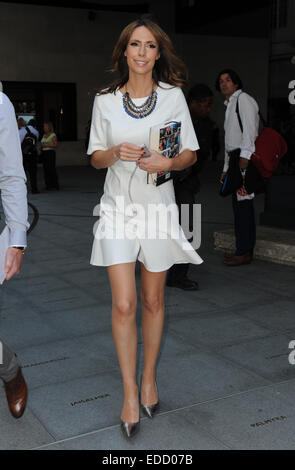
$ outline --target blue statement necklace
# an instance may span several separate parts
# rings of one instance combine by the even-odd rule
[[[138,106],[133,102],[127,90],[127,85],[126,87],[126,91],[123,97],[123,106],[126,113],[130,116],[136,119],[141,119],[146,117],[152,113],[155,108],[157,101],[157,92],[153,88],[151,93],[147,99],[142,105]]]

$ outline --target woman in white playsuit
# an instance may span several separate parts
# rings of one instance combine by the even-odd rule
[[[194,164],[197,158],[196,152],[199,148],[184,95],[181,89],[186,80],[186,67],[176,55],[170,39],[157,24],[147,19],[140,19],[129,24],[122,32],[113,52],[114,71],[118,76],[116,81],[96,95],[94,101],[88,152],[94,169],[108,168],[102,197],[100,201],[100,218],[95,230],[90,264],[107,267],[112,293],[112,331],[123,380],[124,400],[121,415],[121,432],[128,439],[138,433],[140,420],[139,407],[151,419],[159,406],[159,400],[156,379],[156,364],[162,337],[164,322],[164,289],[167,270],[174,264],[181,263],[199,264],[203,262],[185,236],[179,222],[172,179],[158,186],[147,184],[147,174],[161,171],[182,170]],[[181,121],[180,154],[170,159],[152,150],[150,157],[144,158],[143,144],[149,147],[149,128],[170,121]],[[135,273],[135,266],[137,259],[141,264],[141,287],[142,327],[144,362],[139,395],[136,378],[137,333],[136,318],[137,299]],[[152,209],[161,204],[160,216]],[[156,224],[168,216],[170,223]],[[152,229],[152,237],[146,231]]]

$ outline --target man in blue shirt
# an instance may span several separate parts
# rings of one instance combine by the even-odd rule
[[[22,163],[22,156],[20,143],[13,105],[5,94],[0,91],[0,187],[2,204],[5,216],[5,220],[9,230],[9,241],[6,253],[2,253],[3,263],[7,281],[20,272],[23,256],[27,243],[26,233],[29,226],[28,219],[27,193],[26,186],[26,178]],[[26,405],[27,397],[27,387],[17,360],[15,354],[4,342],[0,340],[0,377],[3,381],[9,407],[11,413],[15,418],[19,418],[23,413]]]

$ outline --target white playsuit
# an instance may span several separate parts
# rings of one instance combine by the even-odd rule
[[[95,229],[90,264],[100,266],[108,266],[117,264],[134,262],[138,259],[150,272],[159,272],[167,270],[174,264],[183,263],[201,264],[203,261],[188,241],[179,223],[179,213],[175,201],[173,181],[170,180],[157,187],[147,183],[147,172],[139,168],[135,162],[119,160],[108,168],[104,185],[104,192],[101,198],[98,213],[100,217]],[[123,108],[123,94],[118,90],[114,93],[96,95],[94,100],[89,144],[87,152],[90,156],[95,150],[106,150],[113,146],[126,142],[140,146],[144,144],[149,148],[149,137],[150,127],[172,121],[181,121],[181,131],[180,152],[186,149],[194,151],[199,149],[187,104],[181,88],[160,82],[157,91],[158,98],[155,109],[148,117],[136,119],[128,115]],[[142,105],[146,98],[132,99],[137,106]],[[168,223],[161,223],[167,218]],[[152,236],[146,234],[151,230]]]

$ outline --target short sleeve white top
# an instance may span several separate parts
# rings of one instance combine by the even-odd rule
[[[95,265],[106,266],[140,260],[150,272],[159,272],[169,269],[173,264],[184,263],[199,264],[203,262],[193,247],[187,240],[179,223],[179,215],[175,200],[173,181],[170,180],[157,187],[147,184],[147,173],[132,162],[118,160],[108,168],[98,213],[101,217],[96,225],[90,263]],[[93,106],[89,144],[87,153],[91,155],[95,150],[104,150],[124,142],[149,146],[149,133],[152,126],[159,125],[169,121],[181,121],[181,129],[180,152],[186,149],[194,151],[199,149],[198,142],[184,95],[180,88],[160,82],[157,91],[158,97],[156,107],[150,115],[142,119],[136,119],[128,115],[123,108],[123,94],[118,90],[113,93],[96,95]],[[147,98],[132,99],[136,105],[141,105]]]

